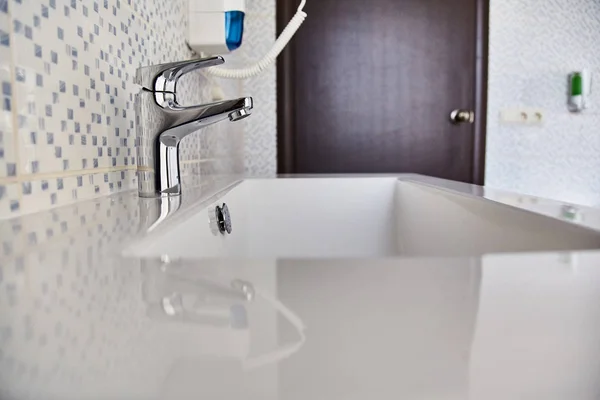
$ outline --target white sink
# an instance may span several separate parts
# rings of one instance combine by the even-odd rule
[[[386,176],[382,177],[351,177],[272,179],[247,179],[223,193],[211,204],[199,209],[178,223],[158,230],[127,250],[128,254],[139,256],[163,256],[193,258],[213,257],[258,258],[352,258],[372,257],[474,256],[488,253],[595,249],[600,247],[600,232],[583,224],[560,219],[560,203],[543,201],[545,211],[536,212],[535,207],[528,203],[528,210],[488,199],[506,198],[506,203],[518,203],[519,196],[470,185],[423,177]],[[233,231],[228,235],[214,234],[209,225],[209,216],[215,212],[212,207],[226,203],[230,211]],[[549,204],[557,210],[554,216],[547,216]]]

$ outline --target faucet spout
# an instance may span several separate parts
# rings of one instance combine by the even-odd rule
[[[179,105],[176,100],[176,93],[172,91],[157,90],[155,85],[149,89],[145,87],[135,97],[136,123],[136,137],[138,168],[138,183],[140,196],[146,197],[176,196],[181,194],[179,155],[179,144],[183,138],[199,129],[223,120],[238,121],[249,116],[253,108],[253,98],[247,97],[188,107]],[[173,77],[174,82],[161,83],[160,89],[168,88],[174,90],[181,74],[174,74],[167,75]],[[147,77],[139,82],[141,83],[153,81],[143,67],[137,76]],[[193,63],[185,62],[186,67],[208,65],[200,60]],[[148,67],[153,73],[164,69],[155,67]],[[178,70],[176,64],[167,64],[172,69]],[[164,80],[166,75],[162,73],[157,79]]]
[[[199,129],[229,118],[231,122],[241,119],[236,117],[240,112],[245,116],[249,116],[253,107],[253,102],[252,98],[245,97],[232,100],[223,101],[202,105],[187,107],[183,107],[173,103],[163,107],[164,112],[169,116],[168,120],[169,127],[160,134],[161,138],[169,137],[173,137],[180,140]]]

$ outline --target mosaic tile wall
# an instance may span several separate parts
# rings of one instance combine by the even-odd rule
[[[29,213],[81,200],[136,188],[135,132],[133,98],[139,87],[133,84],[133,75],[139,66],[192,58],[184,39],[187,21],[185,0],[162,1],[157,0],[0,0],[0,81],[2,88],[2,102],[0,108],[0,219]],[[182,159],[184,182],[214,175],[241,175],[244,171],[244,163],[259,153],[274,150],[275,120],[274,69],[264,77],[245,82],[209,80],[200,73],[188,74],[181,86],[184,105],[212,101],[211,83],[220,83],[226,97],[241,97],[256,89],[256,115],[239,124],[217,124],[184,140]],[[249,59],[255,45],[272,42],[274,34],[274,1],[249,2],[248,19],[248,32],[243,54],[234,54],[229,58],[234,66]],[[275,154],[267,167],[248,162],[247,170],[263,175],[274,172]],[[266,129],[272,132],[266,145],[259,140]],[[256,144],[250,146],[244,158],[245,143]],[[264,8],[269,9],[264,15],[258,12]],[[244,142],[244,131],[250,132]]]
[[[523,193],[589,205],[600,205],[600,93],[597,85],[592,89],[592,108],[581,114],[572,114],[566,110],[567,73],[587,67],[594,73],[596,82],[600,76],[600,2],[593,0],[491,0],[489,100],[486,185]],[[502,124],[499,120],[500,110],[508,108],[512,109],[525,106],[544,109],[546,121],[542,127],[528,127]]]

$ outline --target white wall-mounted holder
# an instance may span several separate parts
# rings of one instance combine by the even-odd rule
[[[592,86],[592,77],[590,71],[586,69],[582,69],[584,70],[572,72],[568,77],[568,105],[569,111],[576,113],[581,112],[590,107],[589,98]]]
[[[242,43],[244,27],[245,9],[245,0],[188,0],[188,18],[187,41],[190,48],[199,54],[218,55],[228,53],[240,47]]]
[[[245,13],[245,0],[188,0],[189,6],[189,26],[187,36],[188,45],[198,56],[217,55],[233,51],[241,46],[244,28],[243,24]],[[208,75],[221,78],[234,79],[246,79],[260,74],[275,63],[277,57],[285,47],[306,19],[307,15],[303,10],[307,0],[301,0],[296,13],[279,36],[272,47],[263,58],[249,66],[233,69],[218,67],[212,67],[202,70]]]

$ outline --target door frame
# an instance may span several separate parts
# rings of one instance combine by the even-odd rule
[[[490,0],[476,0],[476,24],[474,28],[476,33],[475,70],[475,101],[474,110],[477,117],[473,126],[474,133],[472,183],[482,186],[485,182],[485,156],[486,148],[488,64],[489,42],[489,6]],[[291,174],[296,173],[295,130],[295,121],[296,97],[294,81],[295,69],[295,44],[293,39],[280,55],[277,64],[277,164],[278,174]],[[299,2],[298,0],[276,0],[276,27],[278,35],[282,32],[296,12]]]

